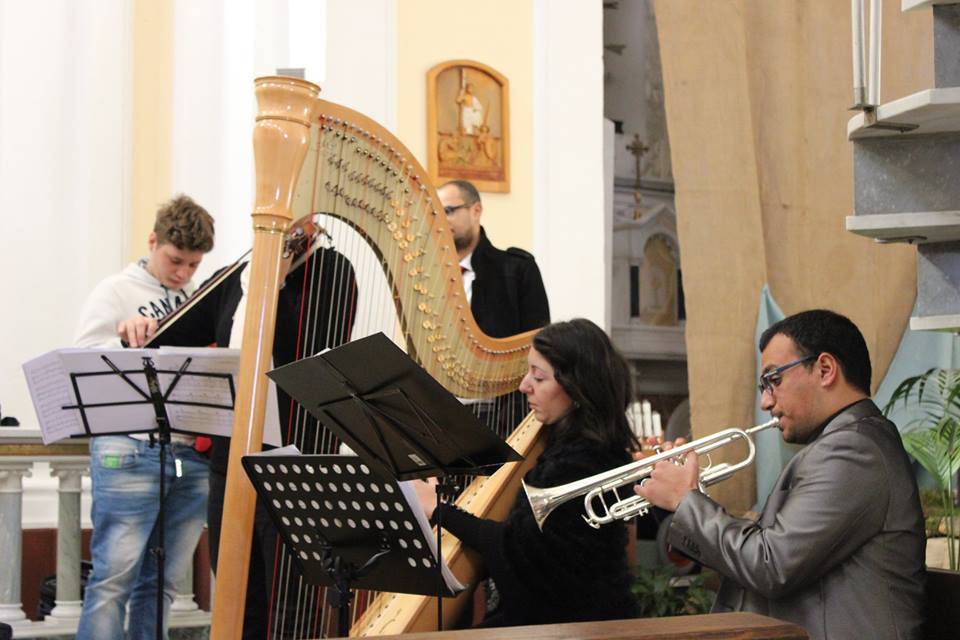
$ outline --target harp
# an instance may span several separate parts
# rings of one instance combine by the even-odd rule
[[[227,479],[211,635],[215,640],[241,637],[255,495],[242,471],[241,456],[261,450],[267,390],[267,376],[274,336],[283,233],[292,220],[318,212],[342,223],[362,240],[382,274],[406,351],[449,391],[462,398],[495,398],[516,389],[525,371],[525,359],[534,331],[498,340],[487,336],[477,327],[464,292],[454,243],[439,200],[422,167],[393,135],[362,114],[319,99],[319,87],[308,82],[287,77],[265,77],[255,81],[258,110],[253,136],[256,168],[256,195],[252,214],[254,237],[241,352],[239,381]],[[429,629],[432,604],[389,594],[372,601],[351,634],[388,633]],[[477,515],[505,516],[516,490],[524,463],[516,463],[488,479],[479,479],[459,499]],[[469,559],[452,536],[445,536],[444,554],[462,582],[473,582]],[[511,441],[524,456],[534,452],[539,424],[527,417]],[[454,616],[458,606],[444,605],[445,615]]]

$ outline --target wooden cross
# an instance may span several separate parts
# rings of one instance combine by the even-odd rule
[[[635,156],[636,166],[636,185],[640,186],[641,170],[641,163],[642,157],[650,148],[642,143],[638,133],[635,133],[634,138],[631,144],[627,145],[627,149],[631,154]]]

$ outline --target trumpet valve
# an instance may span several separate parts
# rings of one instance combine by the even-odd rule
[[[618,502],[610,507],[609,512],[611,520],[628,520],[639,517],[645,516],[649,511],[649,504],[643,499],[638,496]]]

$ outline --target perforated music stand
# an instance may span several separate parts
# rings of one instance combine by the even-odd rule
[[[439,568],[428,527],[421,511],[419,517],[412,509],[420,509],[419,502],[412,506],[395,480],[380,476],[355,456],[259,454],[242,457],[242,462],[247,474],[286,544],[301,567],[304,578],[308,583],[334,587],[330,600],[338,611],[338,634],[344,638],[349,631],[349,609],[353,588],[426,595],[436,594],[436,572]],[[457,594],[445,578],[443,582],[443,595],[450,597]]]
[[[438,502],[449,499],[454,491],[445,480],[456,475],[490,475],[506,462],[523,460],[521,456],[474,416],[470,410],[381,332],[270,371],[266,374],[343,441],[372,469],[383,476],[400,480],[440,477],[437,487]],[[437,562],[442,566],[442,510],[437,510]],[[438,578],[438,627],[442,628],[442,580]]]

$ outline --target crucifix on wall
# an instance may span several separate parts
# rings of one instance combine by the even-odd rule
[[[641,204],[641,195],[640,191],[641,181],[641,163],[643,155],[651,149],[648,146],[643,144],[638,133],[635,133],[633,141],[626,148],[635,158],[635,189],[634,193],[635,205],[633,216],[634,220],[638,220],[642,217]]]

